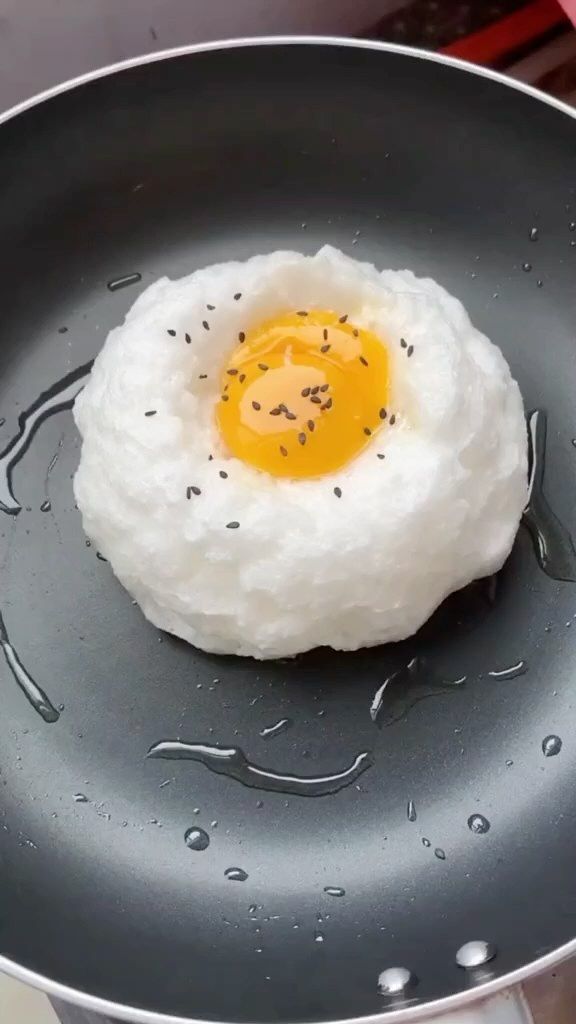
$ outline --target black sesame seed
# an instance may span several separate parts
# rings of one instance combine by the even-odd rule
[[[226,394],[222,394],[221,396],[221,400],[225,402],[226,402],[229,400],[229,396]]]
[[[238,370],[235,368],[231,368],[227,370],[227,374],[232,376],[236,376],[238,374]]]
[[[365,436],[371,436],[372,432],[370,428],[366,427],[364,429]]]
[[[265,372],[266,371],[269,369],[268,365],[267,365],[263,363],[259,363],[258,366],[259,369]]]
[[[208,459],[208,461],[212,461],[213,459],[213,455],[211,454],[209,454]]]
[[[234,296],[234,300],[237,301],[241,298],[242,293],[235,293]]]
[[[365,366],[367,366],[369,365],[367,360],[366,360],[364,356],[360,356],[359,359],[361,363]]]
[[[144,415],[147,417],[151,417],[157,414],[157,410],[147,410]]]
[[[319,386],[315,386],[311,388],[311,394],[313,395],[317,395],[320,389],[320,387]]]
[[[229,478],[227,472],[220,470],[219,473],[220,478],[225,479]]]
[[[322,345],[320,349],[321,352],[324,353],[328,352],[331,346],[329,345],[331,344],[324,344],[326,345]]]
[[[247,376],[243,373],[239,375],[239,382],[242,383],[245,381],[246,377]]]
[[[411,357],[414,351],[414,347],[413,345],[409,345],[407,351],[407,357]]]
[[[273,416],[278,416],[280,415],[282,410],[278,407],[274,407],[276,408],[271,409],[269,414]]]
[[[298,440],[301,445],[305,445],[306,443],[306,435],[304,432],[300,432],[298,436]]]
[[[303,397],[307,397],[310,395],[311,389],[310,387],[305,387],[301,392],[301,396]]]
[[[176,336],[176,331],[172,329],[168,329],[167,332],[169,336],[174,337]]]
[[[384,407],[379,410],[379,416],[381,420],[385,420],[387,416],[387,411]]]
[[[321,404],[322,400],[319,396],[315,395],[311,396],[310,401],[315,404]]]
[[[349,315],[345,314],[338,318],[340,323],[345,323],[347,320]]]
[[[66,326],[62,326],[58,328],[58,333],[63,334],[64,334],[68,332],[68,327]]]
[[[187,487],[186,494],[187,499],[189,500],[193,494],[197,496],[201,495],[201,489],[198,487],[193,485]]]
[[[329,384],[325,384],[321,386],[320,387],[320,392],[324,392],[328,391],[329,387]]]
[[[325,410],[329,410],[332,406],[332,398],[328,398],[326,402],[323,404],[322,409]]]
[[[226,524],[226,528],[231,529],[235,529],[239,528],[240,524],[238,521],[231,521]]]
[[[242,344],[245,340],[245,334],[242,330],[240,333],[239,331],[238,338],[239,340]]]
[[[328,336],[328,331],[325,327],[323,331],[323,336],[324,340],[327,340]]]
[[[252,406],[255,411],[260,411],[261,409],[261,404],[256,401],[252,401]]]
[[[359,333],[360,332],[356,329],[353,329],[353,335],[354,337],[358,337]]]
[[[208,331],[210,330],[210,327],[208,321],[204,320],[202,323],[203,328]]]
[[[291,411],[287,411],[285,414],[287,419],[291,421],[293,421],[297,419],[296,414],[292,413]]]
[[[287,406],[283,403],[279,403],[278,408],[279,408],[281,412],[288,413],[289,410],[288,410]]]
[[[404,338],[400,338],[400,344],[402,348],[407,348],[407,343]]]
[[[385,457],[386,456],[382,453],[377,453],[377,457],[378,459],[383,460]]]
[[[207,304],[207,306],[206,308],[210,311],[214,311],[216,307],[213,305]]]
[[[302,311],[297,311],[297,315],[301,317],[304,317],[308,315],[308,311],[300,310]]]
[[[286,448],[284,446],[280,446],[279,451],[280,449],[280,453],[284,456],[287,456],[288,453]]]
[[[185,340],[187,344],[190,344],[192,339],[189,333],[186,333],[185,336]]]
[[[396,421],[396,417],[395,414],[393,414],[390,416],[389,423],[392,427],[395,423]]]
[[[313,432],[315,428],[315,424],[313,420],[308,420],[307,423],[308,428],[310,432]]]
[[[207,379],[208,375],[206,374],[200,374],[198,379],[202,380]]]
[[[338,487],[334,487],[334,493],[337,498],[341,498],[342,494],[342,492],[340,488]]]

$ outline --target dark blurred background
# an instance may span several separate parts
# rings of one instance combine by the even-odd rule
[[[46,88],[100,66],[155,51],[201,41],[242,36],[286,33],[365,36],[447,52],[481,63],[501,68],[576,103],[576,36],[558,0],[477,0],[467,3],[457,0],[245,0],[40,0],[0,0],[0,109],[6,108]],[[574,0],[564,0],[564,6],[576,5]]]

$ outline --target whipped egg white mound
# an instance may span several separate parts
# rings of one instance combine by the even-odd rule
[[[85,531],[151,623],[207,651],[266,659],[293,655],[324,644],[343,651],[400,640],[414,633],[448,594],[498,570],[510,552],[527,498],[527,435],[521,395],[501,351],[472,325],[462,304],[431,279],[418,279],[409,271],[382,271],[325,246],[314,257],[284,251],[212,266],[173,282],[163,277],[140,295],[122,325],[111,331],[73,411],[84,443],[74,488]]]

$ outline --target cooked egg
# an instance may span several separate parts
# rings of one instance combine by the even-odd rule
[[[500,350],[473,327],[461,303],[430,279],[417,279],[410,271],[383,271],[326,247],[313,257],[285,251],[206,268],[178,281],[160,280],[139,297],[121,326],[112,331],[74,408],[83,443],[74,489],[86,531],[145,614],[156,625],[208,651],[268,658],[293,655],[322,644],[346,650],[401,639],[416,631],[447,594],[501,567],[511,548],[527,497],[527,441],[522,399]]]

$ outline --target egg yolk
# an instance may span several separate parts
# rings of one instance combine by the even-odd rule
[[[230,453],[248,464],[278,477],[316,477],[336,470],[357,456],[386,421],[389,381],[387,349],[374,334],[351,323],[345,315],[323,310],[305,310],[287,314],[264,323],[249,333],[240,333],[238,344],[231,354],[222,376],[222,393],[216,412],[220,433]]]

